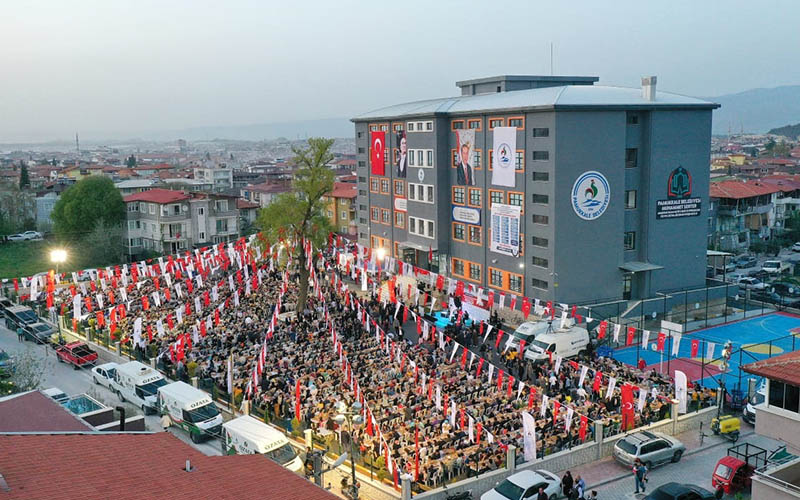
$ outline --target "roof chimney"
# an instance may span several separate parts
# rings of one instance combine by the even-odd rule
[[[187,459],[185,465],[185,471],[190,472],[194,470],[194,469],[191,464],[190,459]]]
[[[644,100],[651,101],[656,101],[656,92],[657,76],[650,76],[648,77],[642,77],[642,96]]]

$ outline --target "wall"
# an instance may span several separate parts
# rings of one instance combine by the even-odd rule
[[[759,434],[784,442],[789,446],[797,450],[800,450],[800,415],[779,408],[769,407],[762,404],[757,409],[757,413],[755,431]]]

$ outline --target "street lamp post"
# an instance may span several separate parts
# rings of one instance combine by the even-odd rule
[[[55,264],[56,270],[55,268],[56,278],[58,281],[59,271],[59,264],[64,263],[67,259],[67,254],[66,250],[62,249],[54,249],[50,251],[50,257],[51,261]]]
[[[342,401],[338,401],[334,407],[338,414],[332,419],[340,426],[347,422],[350,435],[350,456],[352,480],[351,491],[351,499],[358,499],[358,492],[356,476],[354,448],[354,440],[355,442],[354,431],[355,427],[363,423],[363,418],[361,414],[362,407],[361,403],[357,401],[352,404],[350,408]]]

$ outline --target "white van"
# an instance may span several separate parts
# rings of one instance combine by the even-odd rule
[[[559,356],[565,359],[573,357],[586,350],[590,342],[588,331],[583,327],[573,327],[567,329],[563,329],[538,335],[531,344],[530,348],[525,351],[524,358],[538,362],[550,359],[546,351],[552,352],[554,359]]]
[[[167,413],[172,423],[188,432],[193,443],[198,443],[206,437],[216,437],[220,435],[223,418],[218,408],[207,393],[183,382],[179,381],[158,387],[158,407],[162,415]]]
[[[298,474],[303,470],[303,463],[295,450],[289,442],[284,433],[250,416],[242,416],[222,424],[225,442],[225,450],[227,454],[261,454]]]
[[[537,335],[552,331],[552,321],[546,321],[531,322],[524,322],[516,329],[508,340],[508,344],[511,349],[517,349],[521,340],[525,341],[526,346],[530,346]]]
[[[131,361],[117,367],[115,378],[110,387],[112,391],[116,393],[121,401],[128,401],[141,408],[145,415],[157,409],[157,394],[158,388],[168,384],[162,374],[152,368],[137,361]]]

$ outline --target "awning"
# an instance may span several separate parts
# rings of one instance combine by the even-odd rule
[[[728,256],[732,256],[734,254],[727,252],[712,250],[707,250],[707,256],[710,257]]]
[[[401,248],[410,248],[415,249],[421,251],[428,252],[431,248],[435,253],[438,249],[431,246],[428,246],[414,242],[408,241],[398,242],[398,246]]]
[[[638,272],[651,271],[656,270],[663,269],[663,266],[658,265],[646,262],[634,261],[629,261],[621,265],[620,269],[630,272]]]

